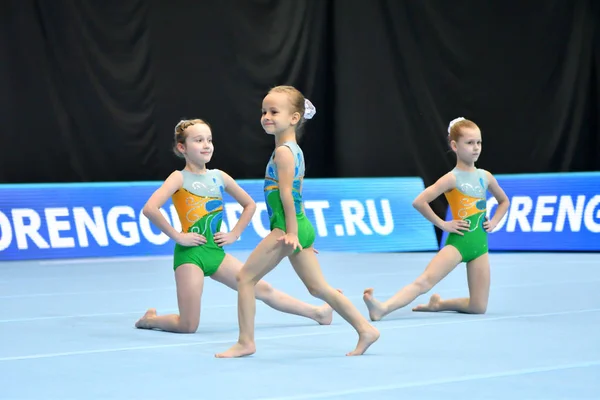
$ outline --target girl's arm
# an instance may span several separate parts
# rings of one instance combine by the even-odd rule
[[[484,222],[484,229],[488,232],[493,231],[497,225],[502,219],[508,210],[510,203],[508,197],[498,183],[496,179],[490,172],[486,171],[488,182],[488,189],[490,193],[494,196],[498,203],[498,205],[493,217],[491,220]]]
[[[292,188],[295,171],[295,162],[292,151],[286,146],[279,146],[275,152],[275,162],[277,166],[279,182],[280,197],[283,205],[285,215],[286,227],[286,235],[294,243],[286,241],[287,244],[294,244],[295,248],[300,246],[298,242],[298,226],[296,216],[296,212],[292,192]]]
[[[219,246],[230,244],[236,241],[249,224],[256,210],[256,204],[249,194],[243,189],[239,185],[232,177],[225,172],[221,171],[225,187],[225,191],[233,197],[243,208],[242,213],[235,226],[230,228],[230,232],[227,233],[219,232],[214,235],[215,241]]]
[[[439,179],[432,185],[426,188],[413,202],[413,207],[419,211],[423,216],[439,228],[445,231],[464,235],[460,230],[468,230],[468,222],[463,220],[451,221],[446,221],[437,216],[429,204],[438,197],[444,193],[454,188],[456,184],[456,180],[453,174],[449,173]]]
[[[193,233],[185,234],[177,231],[169,223],[160,211],[160,209],[173,194],[183,186],[183,177],[180,171],[174,171],[156,191],[151,196],[143,207],[143,214],[166,235],[173,240],[182,245],[191,246],[202,244],[207,240],[201,235]]]

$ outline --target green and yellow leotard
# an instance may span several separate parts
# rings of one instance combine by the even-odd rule
[[[483,224],[486,219],[486,193],[488,185],[487,179],[485,171],[480,169],[471,172],[463,171],[455,168],[451,171],[456,179],[456,187],[444,194],[449,204],[452,214],[454,220],[461,219],[469,222],[469,226],[468,231],[462,231],[464,236],[459,235],[454,233],[450,233],[446,241],[446,245],[454,246],[461,253],[463,262],[469,262],[488,252],[488,246],[487,233],[483,227]]]
[[[183,232],[194,232],[206,237],[207,243],[199,246],[187,247],[176,244],[174,251],[174,269],[183,264],[187,263],[196,265],[203,270],[205,276],[209,276],[216,272],[225,256],[225,251],[214,242],[214,234],[220,231],[223,215],[223,200],[224,184],[220,170],[208,170],[203,174],[195,174],[182,169],[183,179],[183,187],[173,194],[172,201],[180,220]]]

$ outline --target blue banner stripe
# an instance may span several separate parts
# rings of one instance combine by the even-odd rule
[[[162,182],[129,182],[125,183],[44,184],[0,185],[0,260],[13,260],[55,258],[129,256],[168,255],[172,253],[174,243],[147,220],[141,213],[144,203]],[[306,213],[316,230],[316,249],[360,252],[401,251],[430,251],[439,248],[433,226],[412,207],[412,201],[424,188],[422,179],[412,178],[399,178],[306,179],[304,185],[304,196]],[[257,203],[257,210],[251,224],[236,243],[229,246],[230,250],[252,250],[268,232],[269,226],[264,200],[262,180],[242,180],[238,182]],[[234,225],[242,209],[230,196],[226,195],[223,219],[225,231]],[[170,200],[163,208],[166,218],[177,228],[181,228]]]
[[[509,175],[497,175],[496,179],[507,194],[511,202],[508,213],[488,237],[490,250],[514,251],[600,251],[600,172],[590,172],[580,173]],[[496,201],[488,193],[488,217],[492,216],[496,209]],[[442,248],[448,235],[444,232],[441,243]],[[452,219],[449,209],[445,219]]]

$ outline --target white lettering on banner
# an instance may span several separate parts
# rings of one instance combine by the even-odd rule
[[[377,234],[384,235],[388,235],[393,232],[394,227],[394,223],[389,200],[383,199],[381,202],[382,213],[383,219],[378,214],[375,200],[366,200],[366,212],[364,204],[357,200],[341,200],[342,212],[347,231],[349,235],[356,235],[357,229],[364,234],[368,235],[372,235],[374,230]],[[322,200],[304,201],[304,207],[308,216],[308,210],[313,211],[315,229],[317,234],[321,237],[327,236],[328,232],[325,215],[323,210],[330,208],[330,201]],[[264,215],[267,211],[267,206],[265,202],[256,202],[257,207],[251,221],[251,225],[257,235],[262,238],[266,237],[270,231],[270,227],[264,225],[263,219]],[[225,213],[229,228],[233,228],[238,221],[243,209],[238,203],[225,203]],[[344,236],[343,226],[339,225],[336,228],[336,236]],[[370,225],[365,222],[366,213],[368,214]],[[227,228],[222,227],[221,231],[227,231]]]
[[[41,226],[41,219],[38,213],[32,209],[12,209],[12,218],[14,227],[14,231],[17,242],[18,249],[23,250],[28,248],[27,237],[29,237],[34,244],[39,248],[44,249],[50,248],[50,246],[38,232]],[[29,224],[25,224],[24,218],[29,220]]]
[[[393,232],[394,226],[389,200],[385,199],[380,201],[383,211],[384,225],[380,224],[377,210],[375,206],[375,200],[369,199],[365,201],[367,208],[371,228],[364,222],[365,214],[365,209],[362,203],[357,200],[341,200],[342,214],[345,224],[347,234],[351,236],[356,235],[357,229],[364,235],[372,235],[374,230],[378,235],[388,235]],[[341,236],[341,231],[337,227],[336,235]]]
[[[329,202],[325,200],[323,201],[307,201],[303,204],[306,210],[312,210],[314,214],[315,223],[317,234],[321,237],[327,236],[327,229],[323,209],[329,208]]]
[[[131,218],[135,218],[135,212],[131,207],[125,206],[115,206],[109,210],[106,218],[108,230],[112,238],[119,244],[126,246],[132,246],[140,242],[140,238],[136,223],[133,221],[122,222],[121,226],[122,231],[128,234],[127,236],[122,233],[117,224],[118,220],[122,214]]]
[[[392,233],[394,229],[394,223],[390,205],[389,200],[383,199],[381,203],[383,210],[384,224],[383,226],[380,224],[374,200],[367,200],[366,203],[370,221],[371,225],[376,233],[380,235],[388,235]]]
[[[82,247],[88,247],[89,243],[87,231],[91,234],[99,246],[105,247],[109,244],[107,231],[101,207],[96,206],[92,208],[93,220],[84,207],[77,207],[73,208],[73,217],[75,224],[79,246]]]
[[[346,226],[346,229],[349,235],[356,235],[357,229],[364,234],[368,235],[372,235],[374,230],[377,234],[384,235],[388,235],[393,232],[394,227],[394,223],[389,200],[383,199],[381,204],[383,219],[382,223],[374,200],[366,200],[366,213],[364,204],[357,200],[341,200],[342,212]],[[304,201],[304,207],[308,217],[308,210],[312,211],[314,216],[314,222],[316,233],[321,237],[327,236],[328,232],[325,215],[323,210],[330,208],[329,201],[324,200]],[[265,202],[256,202],[256,210],[253,216],[250,224],[258,236],[262,238],[266,237],[270,232],[270,227],[263,222],[264,217],[263,213],[267,213],[267,206]],[[230,203],[225,203],[225,214],[229,228],[232,229],[239,220],[243,207],[237,203],[234,202]],[[340,225],[336,227],[336,236],[344,236],[343,227]],[[367,213],[371,227],[364,221]],[[221,231],[228,231],[224,221]]]
[[[25,250],[29,248],[29,240],[40,249],[59,248],[90,247],[90,235],[100,247],[105,247],[109,245],[109,235],[117,244],[125,246],[132,246],[141,242],[140,232],[149,243],[160,246],[165,244],[170,240],[168,236],[157,229],[140,210],[137,216],[135,210],[128,206],[115,206],[110,208],[105,218],[101,207],[95,205],[91,210],[81,207],[73,207],[71,217],[69,208],[65,207],[51,208],[44,209],[44,221],[36,210],[30,209],[15,209],[11,210],[12,221],[6,214],[0,212],[0,251],[9,248],[15,237],[18,249]],[[177,231],[181,231],[181,225],[175,207],[170,205],[170,214],[161,207],[160,212],[164,217]],[[40,232],[47,233],[48,244]],[[258,221],[257,226],[261,233],[262,224]],[[223,220],[222,229],[227,228]],[[65,220],[68,216],[72,219]],[[70,237],[67,232],[71,233]]]
[[[8,249],[14,242],[19,250],[26,250],[33,246],[39,249],[82,247],[89,247],[94,241],[101,247],[109,246],[111,240],[122,246],[134,246],[144,240],[158,247],[169,242],[168,236],[161,232],[138,210],[126,205],[117,205],[110,208],[94,207],[53,207],[37,211],[30,208],[17,208],[0,212],[0,251]],[[510,209],[494,230],[533,232],[581,232],[600,233],[600,194],[591,196],[579,195],[568,195],[512,196]],[[316,234],[324,238],[330,234],[338,236],[375,235],[390,235],[395,229],[390,200],[386,199],[369,199],[363,200],[345,199],[340,201],[338,210],[331,210],[332,204],[326,200],[305,201],[304,205],[306,212],[314,222]],[[266,217],[267,207],[265,202],[257,202],[257,209],[252,218],[252,229],[263,239],[270,232]],[[243,210],[237,202],[224,204],[224,218],[220,231],[227,231],[236,225]],[[177,231],[181,231],[181,224],[174,206],[170,204],[168,209],[160,209],[161,213]],[[488,218],[497,204],[492,196],[487,202]],[[337,222],[327,224],[328,215]]]
[[[351,236],[356,236],[356,227],[360,230],[362,234],[369,235],[374,234],[364,221],[365,210],[361,202],[357,200],[342,200],[341,203],[342,213],[345,224],[347,234]]]
[[[532,199],[527,196],[516,196],[512,198],[511,203],[507,225],[506,232],[515,232],[517,222],[519,223],[521,231],[526,232],[532,231],[527,217],[532,209],[533,205]]]
[[[0,251],[4,250],[9,247],[12,241],[12,228],[10,222],[8,218],[4,213],[0,211]]]
[[[596,209],[600,203],[600,195],[595,195],[588,203],[585,210],[584,219],[584,223],[587,228],[590,232],[596,233],[600,233],[600,223],[594,221],[594,218],[600,220],[600,208]]]
[[[571,232],[579,232],[581,228],[582,219],[585,203],[585,196],[581,195],[577,196],[576,206],[574,205],[571,196],[560,196],[559,206],[555,230],[558,232],[562,232],[564,228],[566,218],[568,217]]]
[[[586,202],[586,195],[577,195],[574,202],[573,196],[567,195],[558,196],[554,195],[543,195],[536,198],[534,208],[534,199],[528,196],[514,196],[510,199],[511,203],[510,209],[493,231],[500,231],[506,223],[506,232],[514,232],[517,228],[517,224],[522,232],[563,232],[567,223],[571,232],[580,232],[583,224],[588,231],[594,233],[600,233],[600,195],[593,196]],[[487,201],[488,219],[492,216],[492,207],[497,205],[496,199],[492,197]],[[528,218],[533,211],[533,221],[531,225]]]
[[[65,207],[60,208],[47,208],[44,210],[50,242],[52,248],[73,248],[75,245],[75,240],[71,237],[60,237],[60,231],[68,231],[71,229],[71,225],[69,221],[62,220],[58,221],[57,217],[69,217],[69,209]]]
[[[557,199],[557,196],[539,196],[536,205],[532,227],[533,232],[551,232],[553,224],[549,221],[544,222],[542,218],[552,216],[554,212],[554,207],[549,207],[546,205],[556,203]]]

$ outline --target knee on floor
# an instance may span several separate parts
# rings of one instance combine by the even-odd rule
[[[469,312],[472,314],[485,314],[487,309],[487,304],[475,303],[473,304],[469,304]]]
[[[185,319],[181,319],[180,317],[180,320],[179,329],[181,333],[195,333],[197,330],[199,325],[199,321],[195,320]]]

